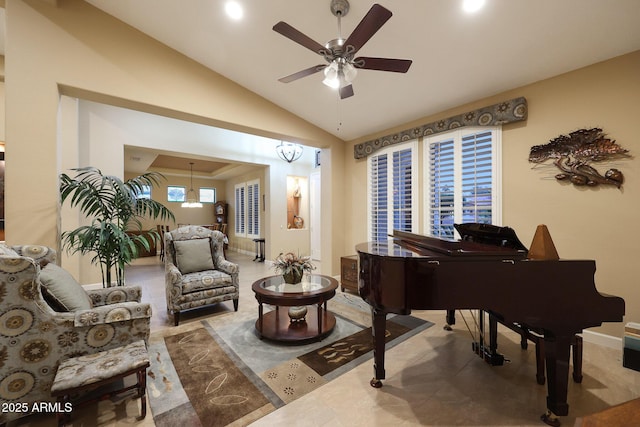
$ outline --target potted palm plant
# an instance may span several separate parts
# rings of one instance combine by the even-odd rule
[[[102,277],[103,287],[112,286],[112,271],[115,271],[115,283],[119,286],[124,286],[124,267],[138,256],[139,246],[149,251],[151,246],[148,237],[156,241],[160,237],[154,229],[145,234],[133,235],[127,233],[128,229],[142,230],[141,219],[147,217],[152,219],[175,220],[173,213],[162,204],[151,199],[139,197],[145,187],[157,185],[164,176],[155,172],[149,172],[128,180],[124,181],[115,176],[103,175],[99,169],[93,167],[73,168],[77,175],[73,179],[64,173],[60,175],[60,184],[61,204],[69,198],[71,207],[79,207],[81,213],[91,219],[91,223],[62,233],[62,245],[70,254],[78,253],[82,254],[95,253],[90,262],[100,265]]]

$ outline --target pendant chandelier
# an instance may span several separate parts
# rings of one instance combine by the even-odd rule
[[[190,166],[191,172],[190,174],[191,178],[191,185],[186,195],[186,201],[181,204],[182,208],[201,208],[204,206],[198,200],[197,195],[193,187],[193,162],[190,162]]]
[[[301,145],[289,142],[281,141],[281,143],[276,147],[276,151],[279,157],[289,163],[299,159],[302,155],[303,149]]]

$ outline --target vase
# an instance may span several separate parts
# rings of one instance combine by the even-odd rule
[[[301,282],[303,275],[303,270],[301,269],[295,269],[295,268],[290,271],[286,273],[283,274],[283,276],[285,283],[292,284],[296,284]]]
[[[305,322],[306,318],[307,311],[307,307],[305,306],[293,306],[288,309],[288,314],[290,319],[290,323],[300,323]]]

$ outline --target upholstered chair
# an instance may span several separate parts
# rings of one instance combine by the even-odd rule
[[[63,360],[82,355],[89,355],[123,346],[136,341],[149,339],[151,308],[149,304],[141,303],[141,289],[137,287],[118,287],[85,291],[68,273],[55,264],[56,252],[48,247],[32,245],[8,247],[0,243],[0,405],[16,411],[3,411],[0,415],[0,424],[27,415],[35,403],[55,401],[50,392],[57,369]]]
[[[165,276],[167,309],[174,317],[174,324],[178,326],[180,312],[228,300],[233,300],[234,310],[238,310],[239,288],[239,266],[225,259],[223,251],[224,235],[219,231],[210,230],[199,226],[184,226],[172,231],[165,233]]]

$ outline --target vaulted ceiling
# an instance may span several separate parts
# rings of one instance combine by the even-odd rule
[[[277,22],[284,21],[320,44],[338,37],[337,18],[330,12],[330,0],[235,0],[245,11],[241,20],[231,20],[224,11],[226,0],[190,0],[186,2],[171,0],[86,0],[90,3],[176,50],[344,140],[351,140],[488,96],[640,49],[640,0],[486,0],[483,8],[474,14],[462,11],[462,0],[379,0],[380,4],[394,14],[357,54],[361,56],[400,58],[414,60],[407,74],[365,70],[360,70],[353,84],[355,96],[340,101],[335,91],[322,84],[322,71],[287,84],[277,79],[309,67],[325,63],[323,57],[271,30]],[[373,0],[351,0],[349,13],[341,20],[341,36],[346,38],[371,8]]]

